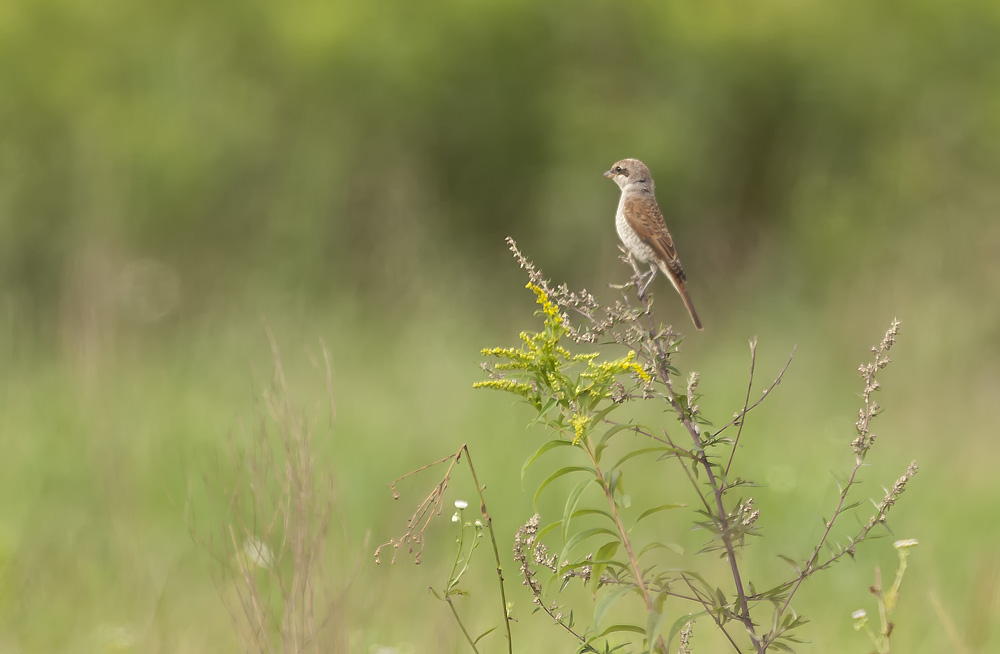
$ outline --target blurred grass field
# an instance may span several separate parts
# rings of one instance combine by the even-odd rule
[[[895,570],[894,538],[917,538],[892,640],[900,652],[955,651],[951,628],[969,653],[997,650],[1000,479],[995,471],[1000,344],[1000,119],[1000,9],[995,2],[837,3],[582,4],[513,2],[239,3],[143,5],[114,1],[31,0],[0,5],[0,425],[5,453],[0,460],[0,652],[215,652],[241,649],[204,552],[191,538],[183,509],[190,502],[198,529],[215,529],[225,521],[225,504],[201,479],[225,485],[230,442],[257,419],[273,361],[263,322],[275,333],[295,401],[324,433],[317,456],[338,486],[324,574],[331,589],[348,587],[329,627],[339,648],[353,652],[465,651],[449,614],[425,589],[446,579],[454,533],[446,514],[430,533],[422,564],[373,565],[373,546],[399,534],[423,487],[408,481],[394,503],[386,483],[469,442],[504,546],[531,512],[531,475],[522,490],[518,471],[544,434],[523,427],[533,416],[506,396],[475,390],[481,347],[516,344],[518,330],[536,328],[533,299],[502,241],[508,233],[553,280],[612,297],[608,284],[626,281],[611,220],[618,190],[599,174],[618,158],[637,155],[649,164],[707,331],[687,337],[677,364],[701,372],[704,413],[722,424],[743,405],[749,361],[747,339],[758,336],[757,388],[769,382],[798,346],[786,380],[748,421],[738,463],[763,486],[756,495],[765,538],[747,553],[752,578],[785,574],[777,554],[806,555],[836,499],[835,473],[848,468],[861,387],[856,369],[895,316],[904,323],[880,396],[879,439],[862,489],[877,499],[914,458],[921,471],[891,515],[892,534],[806,586],[795,607],[811,619],[802,651],[868,651],[871,645],[851,627],[850,611],[868,607],[874,566]],[[530,609],[530,598],[511,573],[515,642],[537,650],[571,645]],[[497,624],[489,562],[483,559],[475,594],[462,607],[481,630]],[[688,328],[681,305],[661,280],[654,286],[657,316]],[[336,419],[325,413],[320,341],[331,351]],[[657,493],[665,470],[632,477],[634,495]],[[681,515],[663,538],[698,547]],[[696,651],[715,651],[706,625],[695,632]],[[556,487],[539,508],[562,511]],[[457,481],[448,499],[473,499]],[[942,623],[930,598],[935,597],[954,623]],[[495,634],[484,650],[504,650]]]

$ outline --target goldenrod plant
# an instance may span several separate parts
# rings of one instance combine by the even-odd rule
[[[538,332],[521,332],[519,346],[484,348],[486,378],[474,386],[512,393],[527,402],[536,414],[531,423],[543,426],[548,435],[522,465],[521,480],[532,467],[547,466],[534,490],[535,503],[560,480],[577,479],[562,499],[562,514],[545,519],[537,513],[526,520],[514,536],[514,557],[535,607],[576,642],[579,652],[695,652],[694,627],[700,621],[713,625],[736,652],[790,651],[799,641],[806,618],[795,611],[792,602],[805,580],[850,555],[881,526],[918,467],[912,462],[845,542],[835,542],[831,534],[835,523],[864,504],[855,493],[861,469],[877,439],[870,425],[881,409],[873,396],[880,387],[876,376],[890,363],[888,354],[899,332],[899,322],[894,320],[860,371],[864,382],[856,437],[850,444],[853,460],[815,546],[796,557],[773,552],[790,563],[792,572],[784,578],[752,583],[742,555],[752,536],[763,536],[758,524],[760,513],[750,493],[752,470],[741,470],[736,456],[746,418],[782,381],[792,357],[763,391],[753,400],[756,340],[750,340],[750,378],[744,403],[724,425],[716,426],[701,412],[698,372],[681,373],[676,360],[682,336],[654,320],[649,294],[633,300],[642,271],[626,252],[622,257],[635,273],[629,283],[619,287],[621,298],[605,305],[588,291],[572,292],[564,284],[554,288],[509,238],[510,251],[529,277],[526,287],[535,295],[542,324]],[[630,494],[630,467],[644,459],[689,482],[684,496],[657,498]],[[638,529],[681,509],[689,512],[691,526],[706,533],[705,545],[693,555],[648,535],[656,530]],[[422,544],[423,528],[440,503],[451,469],[462,455],[462,449],[450,459],[449,471],[410,521],[408,533],[386,545]],[[653,424],[640,421],[638,407],[648,401],[662,406],[672,418]],[[581,607],[579,594],[562,593],[573,584],[586,588],[592,607]],[[504,615],[510,652],[510,608],[504,599]],[[724,586],[711,582],[722,573],[729,579]],[[617,348],[621,355],[608,359],[602,355]],[[758,538],[756,547],[770,547],[767,538]],[[415,538],[411,533],[417,523],[424,525]],[[504,576],[497,558],[501,593]]]

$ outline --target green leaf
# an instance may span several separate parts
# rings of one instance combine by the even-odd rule
[[[664,504],[644,511],[633,523],[632,528],[634,528],[639,522],[648,517],[662,511],[685,507],[687,505],[681,504]],[[630,527],[629,531],[631,531]]]
[[[671,457],[690,459],[694,459],[690,451],[683,448],[664,446],[662,447],[663,453],[657,458],[658,462]]]
[[[632,451],[625,455],[614,464],[607,472],[611,473],[615,471],[623,464],[629,460],[636,457],[654,452],[660,452],[667,448],[659,446],[655,447],[643,448]]]
[[[615,555],[620,544],[619,540],[612,540],[602,546],[596,553],[594,558],[591,562],[593,566],[591,574],[591,580],[590,585],[595,592],[599,585],[601,576],[607,566],[607,562]]]
[[[549,451],[558,447],[573,446],[572,442],[567,440],[554,439],[546,442],[530,457],[524,463],[521,470],[521,482],[523,487],[525,475],[528,468],[542,455]]]
[[[615,435],[622,431],[635,429],[639,425],[633,424],[619,424],[611,427],[602,435],[598,442],[598,447],[607,446],[609,439]]]
[[[665,544],[657,542],[653,542],[644,546],[638,553],[637,558],[641,558],[647,553],[659,549],[668,547]]]
[[[612,524],[616,524],[615,518],[607,511],[599,509],[587,508],[574,511],[573,516],[574,519],[585,516],[592,515],[599,515],[609,520]]]
[[[537,511],[537,502],[542,492],[549,484],[563,476],[576,472],[588,472],[593,476],[594,472],[592,468],[580,466],[566,466],[554,472],[541,483],[534,496],[533,503],[536,513]]]
[[[474,645],[479,643],[481,639],[497,629],[498,627],[494,626],[481,634],[474,639],[473,643]]]
[[[575,486],[567,497],[562,522],[562,538],[564,542],[566,541],[574,512],[582,494],[590,484],[595,482],[591,479],[586,479]]]
[[[646,630],[646,637],[650,651],[654,650],[653,645],[657,636],[662,628],[666,618],[664,614],[656,610],[652,610],[647,613]]]
[[[594,623],[595,629],[599,628],[600,622],[616,602],[628,593],[635,591],[634,587],[627,585],[621,585],[610,588],[602,593],[600,599],[596,602],[594,616]]]
[[[543,420],[550,409],[555,405],[557,401],[557,397],[550,397],[548,401],[538,410],[538,416],[530,422],[526,425],[529,427]]]
[[[570,551],[575,547],[584,541],[592,537],[599,535],[607,535],[613,538],[618,538],[618,534],[610,529],[600,527],[584,530],[573,535],[563,548],[558,559],[560,561],[566,560]]]
[[[688,572],[683,573],[688,577],[696,581],[701,585],[702,593],[707,596],[710,596],[712,593],[712,587],[702,576],[697,573],[688,571]]]
[[[784,561],[790,565],[794,571],[798,573],[801,569],[800,563],[796,560],[786,555],[778,554],[777,556]]]
[[[592,417],[591,422],[596,425],[605,419],[611,412],[620,407],[621,406],[617,404],[611,403],[607,407],[596,414]]]
[[[645,632],[642,628],[634,625],[620,624],[616,624],[609,627],[599,634],[594,637],[594,640],[605,637],[613,633],[618,633],[625,632],[643,635]]]
[[[636,427],[636,425],[630,424],[619,424],[611,427],[607,430],[605,432],[599,440],[594,451],[595,457],[599,462],[600,458],[604,451],[610,444],[610,438],[621,431],[630,430]],[[596,421],[592,424],[598,424]],[[611,405],[616,407],[617,405]]]

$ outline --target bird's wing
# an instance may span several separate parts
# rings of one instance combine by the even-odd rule
[[[627,222],[644,243],[648,244],[664,262],[672,273],[682,282],[686,279],[673,242],[655,198],[651,196],[638,195],[627,198],[624,203],[623,210]]]

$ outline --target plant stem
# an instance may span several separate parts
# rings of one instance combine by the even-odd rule
[[[635,554],[626,528],[622,520],[616,503],[614,499],[614,490],[608,483],[601,470],[594,454],[592,444],[588,435],[585,441],[585,450],[590,458],[599,483],[609,504],[621,541],[626,551],[636,585],[644,601],[647,610],[650,614],[656,610],[642,575],[637,556]],[[668,651],[662,636],[657,635],[657,647],[664,654]]]
[[[483,489],[478,480],[467,444],[463,444],[458,453],[458,457],[464,452],[480,501],[480,507],[482,516],[489,533],[495,558],[502,608],[503,621],[508,645],[508,653],[513,654],[513,648],[510,627],[510,615],[508,610],[502,568],[496,539],[492,524],[492,519],[486,508],[485,500],[482,491]]]
[[[692,437],[694,443],[699,450],[698,460],[706,473],[715,501],[719,527],[729,563],[740,606],[740,613],[737,617],[744,624],[755,650],[762,652],[761,644],[750,616],[748,603],[735,552],[729,520],[723,502],[723,490],[703,449],[703,444],[696,426],[684,412],[674,393],[669,377],[664,371],[662,378],[665,382],[671,404],[681,417],[683,423]]]
[[[463,634],[464,635],[473,651],[479,654],[477,647],[475,642],[467,630],[458,613],[450,597],[445,596],[445,599],[455,618]]]

